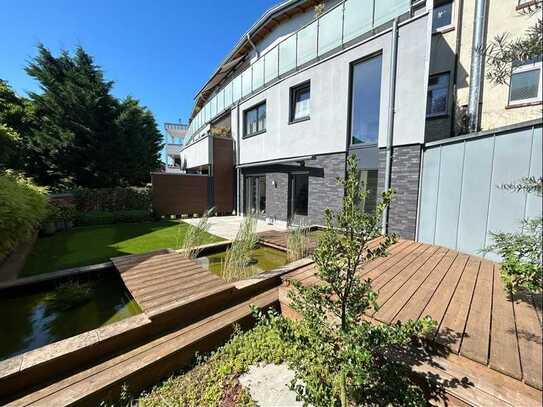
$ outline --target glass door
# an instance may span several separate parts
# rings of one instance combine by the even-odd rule
[[[245,178],[245,213],[263,217],[266,212],[266,180],[265,176],[249,176]]]

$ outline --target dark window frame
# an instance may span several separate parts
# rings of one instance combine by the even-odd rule
[[[311,102],[311,80],[306,81],[301,83],[290,88],[289,97],[290,98],[289,105],[289,124],[293,124],[305,121],[310,120],[311,114],[311,109],[309,115],[302,117],[298,118],[294,118],[295,113],[296,101],[296,95],[302,91],[309,90],[309,99]]]
[[[289,192],[288,196],[289,200],[289,208],[288,212],[289,219],[293,219],[297,216],[301,216],[306,217],[309,213],[309,183],[310,179],[309,172],[294,172],[289,174]],[[297,212],[295,191],[296,189],[296,177],[304,177],[307,179],[306,184],[307,192],[305,196],[305,209],[300,212]]]
[[[433,11],[434,13],[436,9],[445,5],[450,5],[451,9],[450,14],[451,14],[450,21],[449,23],[438,27],[434,27],[432,22],[432,33],[439,33],[445,31],[447,31],[455,27],[455,21],[454,23],[455,14],[455,10],[454,5],[455,7],[455,1],[453,0],[443,0],[435,3]]]
[[[248,138],[256,136],[262,134],[266,132],[267,122],[267,111],[266,100],[258,103],[248,108],[243,111],[243,139]],[[249,113],[256,110],[257,116],[256,115],[257,128],[257,132],[248,133],[249,126],[248,125],[247,118]],[[263,129],[258,129],[258,125],[259,121],[258,112],[262,106],[264,106],[266,115]]]
[[[383,58],[383,49],[379,49],[379,50],[349,63],[349,82],[348,101],[347,124],[346,147],[348,149],[359,149],[377,146],[380,134],[379,128],[378,130],[377,139],[374,143],[352,143],[353,117],[354,82],[354,69],[356,65],[366,62],[374,58],[379,57]],[[381,66],[381,86],[382,84],[383,73]]]
[[[447,75],[448,80],[446,90],[447,88],[447,96],[446,107],[445,112],[442,112],[430,114],[426,111],[426,119],[431,119],[448,117],[450,114],[451,87],[451,71],[445,71],[441,72],[434,73],[429,75],[428,80],[428,84],[427,95],[426,106],[428,103],[428,94],[430,87],[429,83],[431,78],[440,76]]]

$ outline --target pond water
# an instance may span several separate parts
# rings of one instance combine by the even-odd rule
[[[51,287],[38,291],[26,293],[20,291],[8,297],[4,292],[0,300],[0,320],[2,324],[0,339],[0,360],[91,330],[126,318],[141,313],[140,308],[132,298],[117,273],[111,272],[101,273],[98,278],[77,280],[88,290],[89,299],[70,300],[72,305],[66,303],[66,299],[61,303],[54,300],[58,287]]]
[[[268,246],[260,246],[251,251],[251,257],[254,261],[254,263],[246,267],[243,275],[247,277],[261,273],[265,271],[269,271],[287,264],[287,256],[285,252]],[[198,261],[201,265],[217,275],[222,276],[224,271],[224,263],[226,255],[226,251],[223,251],[199,258]]]

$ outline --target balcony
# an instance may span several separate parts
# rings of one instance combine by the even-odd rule
[[[409,13],[411,9],[411,0],[345,0],[296,32],[286,38],[269,50],[244,71],[227,84],[207,102],[191,121],[187,134],[188,139],[186,144],[192,143],[200,129],[235,103],[280,78],[323,57],[330,55],[360,38],[365,34],[391,21],[396,17]]]

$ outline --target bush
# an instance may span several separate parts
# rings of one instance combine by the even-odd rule
[[[84,212],[79,215],[76,221],[77,225],[87,226],[94,225],[101,225],[117,223],[122,223],[141,222],[150,220],[150,212],[146,210],[132,210],[110,211],[92,210],[94,211]]]
[[[47,191],[45,188],[36,186],[30,179],[11,171],[0,172],[0,260],[9,254],[20,241],[30,238],[32,234],[42,221],[47,215]]]
[[[149,210],[151,206],[151,192],[150,188],[123,187],[118,187],[114,188],[110,188],[90,189],[82,188],[72,191],[75,197],[77,209],[82,212],[95,211],[114,211],[137,210]]]

